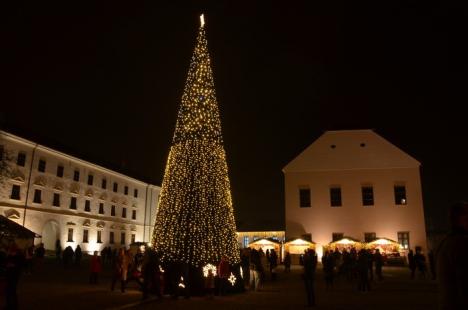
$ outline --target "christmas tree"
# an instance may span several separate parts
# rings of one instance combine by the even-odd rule
[[[195,267],[208,263],[216,263],[225,255],[231,264],[239,262],[239,257],[235,224],[226,159],[221,130],[221,124],[205,34],[203,14],[194,52],[191,61],[171,147],[167,162],[160,195],[159,206],[153,234],[153,246],[162,256],[163,261],[188,263]]]

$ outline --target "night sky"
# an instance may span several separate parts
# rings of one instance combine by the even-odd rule
[[[207,35],[222,122],[236,216],[242,229],[279,229],[284,227],[283,167],[326,130],[371,128],[421,162],[425,209],[429,229],[444,229],[447,207],[453,200],[468,199],[467,129],[466,114],[462,112],[467,101],[466,24],[468,17],[460,2],[402,1],[246,1],[185,2],[167,1],[35,1],[30,3],[19,1],[2,8],[0,34],[2,39],[1,76],[1,111],[0,124],[5,130],[70,154],[157,185],[161,184],[182,93],[199,25],[199,13],[205,13]]]

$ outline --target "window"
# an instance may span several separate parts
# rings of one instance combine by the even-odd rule
[[[117,182],[114,182],[113,185],[113,191],[116,192],[118,191],[118,186]]]
[[[310,233],[306,233],[308,234],[302,234],[301,236],[303,240],[311,241],[312,243],[312,234]]]
[[[42,203],[41,196],[41,192],[42,194],[41,190],[35,189],[34,194],[33,202],[36,203]]]
[[[46,165],[46,161],[41,159],[40,159],[38,163],[38,171],[41,172],[45,172]]]
[[[125,232],[121,232],[121,243],[120,241],[121,245],[125,245]]]
[[[17,165],[20,166],[24,167],[25,165],[26,158],[26,154],[22,152],[19,152],[17,158]]]
[[[99,205],[99,214],[104,214],[104,205],[105,204],[101,203]]]
[[[110,244],[114,244],[114,232],[111,231],[109,234],[109,242]]]
[[[98,230],[97,233],[97,243],[102,243],[102,231]]]
[[[112,205],[111,208],[111,216],[115,216],[115,205]]]
[[[107,187],[107,181],[104,177],[102,180],[101,187],[102,189],[106,189]]]
[[[131,234],[131,242],[132,244],[135,243],[136,235],[135,234]]]
[[[56,193],[54,193],[53,198],[53,206],[59,207],[60,205],[60,194]]]
[[[88,231],[89,230],[85,229],[83,231],[83,243],[88,243]]]
[[[127,195],[128,195],[128,186],[125,186],[124,189],[124,194]]]
[[[394,188],[395,204],[398,205],[405,205],[407,204],[406,193],[406,187],[403,185],[395,185]]]
[[[73,228],[69,228],[68,231],[68,240],[66,241],[70,242],[73,242]]]
[[[56,172],[57,177],[63,177],[64,173],[64,167],[60,165],[58,165],[57,168],[57,174]]]
[[[89,212],[91,211],[90,206],[90,200],[85,200],[85,206],[84,210],[85,212]]]
[[[341,188],[339,187],[333,187],[331,188],[330,189],[330,203],[332,207],[340,207],[342,206],[341,193]]]
[[[77,208],[77,198],[75,197],[71,197],[70,205],[70,209],[72,209],[76,210]]]
[[[132,210],[132,219],[135,220],[136,220],[136,210]]]
[[[307,207],[311,207],[310,194],[310,189],[306,188],[308,189],[299,189],[300,207],[303,208]]]
[[[126,218],[127,216],[126,211],[128,210],[126,208],[122,208],[122,218]]]
[[[77,182],[79,182],[80,177],[80,173],[79,170],[75,170],[74,173],[74,175],[73,180]]]
[[[249,238],[248,236],[244,236],[243,239],[243,244],[244,248],[247,248],[249,244]]]
[[[138,196],[138,189],[134,189],[134,197],[137,198]]]
[[[343,239],[344,234],[342,233],[332,233],[332,242],[333,242]]]
[[[405,249],[410,249],[409,232],[399,232],[397,233],[398,237],[398,243]]]
[[[365,243],[370,242],[376,239],[376,233],[374,232],[367,232],[365,233],[364,234],[364,241],[367,242]]]
[[[87,184],[92,186],[93,184],[93,175],[89,174],[88,176],[88,180]]]
[[[373,206],[374,204],[374,200],[373,187],[371,186],[363,186],[362,189],[362,202],[363,206]]]
[[[10,199],[11,197],[11,199],[20,200],[20,186],[18,185],[13,185],[12,188]]]

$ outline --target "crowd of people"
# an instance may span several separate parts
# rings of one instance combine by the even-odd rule
[[[99,283],[100,275],[105,267],[111,271],[110,291],[118,288],[124,294],[128,285],[134,281],[141,291],[143,300],[152,294],[159,298],[166,293],[177,299],[181,295],[189,298],[197,289],[211,298],[215,295],[223,296],[234,289],[235,284],[228,281],[232,275],[241,280],[240,290],[247,288],[253,291],[261,291],[265,281],[277,281],[279,258],[275,250],[269,249],[265,252],[261,249],[242,249],[240,254],[241,262],[233,266],[229,264],[227,257],[222,257],[217,265],[216,271],[210,269],[201,282],[197,280],[196,271],[187,263],[165,263],[161,261],[161,255],[150,248],[138,247],[132,250],[123,248],[113,249],[106,247],[100,253],[96,251],[86,259],[89,265],[89,283],[93,285]],[[416,247],[414,252],[410,249],[407,258],[410,279],[425,279],[429,270],[433,279],[438,279],[441,304],[441,309],[455,309],[459,306],[467,306],[468,286],[467,281],[468,275],[466,262],[468,258],[468,204],[461,204],[452,208],[452,232],[444,239],[436,250],[428,252],[428,269],[426,258],[420,247]],[[382,281],[384,277],[382,270],[384,259],[378,248],[372,252],[366,249],[358,249],[326,250],[321,257],[326,290],[333,290],[337,277],[356,284],[356,288],[362,292],[369,292],[372,281]],[[0,280],[0,289],[5,292],[7,309],[18,309],[17,286],[21,274],[29,275],[43,268],[45,253],[44,245],[32,246],[22,250],[13,242],[5,248],[0,249],[0,274],[5,280],[4,284]],[[303,278],[308,306],[315,306],[315,280],[318,261],[314,250],[308,249],[300,259],[303,269]],[[74,249],[69,245],[62,251],[58,239],[55,251],[56,259],[66,270],[82,264],[83,253],[79,245]],[[286,252],[283,261],[285,274],[290,272],[291,255]]]

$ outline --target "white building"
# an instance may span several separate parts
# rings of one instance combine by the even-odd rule
[[[62,248],[70,245],[74,249],[79,244],[83,251],[93,252],[107,246],[116,247],[127,246],[135,241],[150,242],[157,210],[160,187],[145,183],[116,172],[54,150],[0,130],[0,145],[3,155],[9,154],[11,173],[0,186],[0,213],[42,236],[36,243],[44,242],[46,249],[54,250],[56,240],[60,240]]]
[[[426,250],[426,236],[420,176],[420,163],[371,130],[327,131],[283,169],[285,177],[285,200],[286,238],[307,236],[317,243],[317,252],[321,256],[322,246],[341,237],[346,236],[365,241],[378,237],[387,238],[397,241],[405,248],[413,248],[419,246]]]

